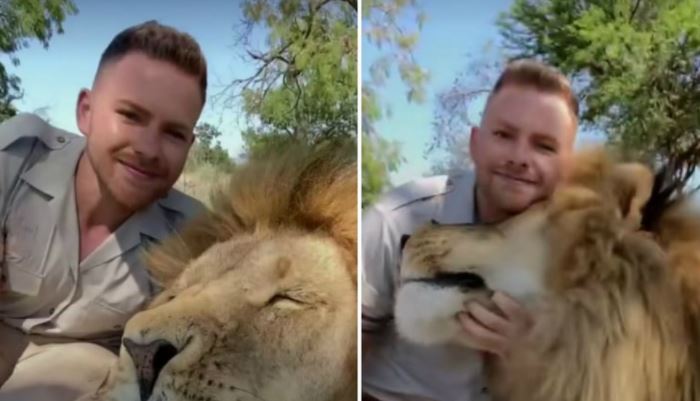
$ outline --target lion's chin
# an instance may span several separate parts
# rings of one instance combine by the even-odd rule
[[[395,322],[399,335],[414,343],[427,346],[450,344],[460,344],[470,348],[474,346],[467,340],[457,316],[460,312],[464,312],[466,301],[487,296],[487,292],[483,290],[475,290],[471,292],[466,292],[458,286],[437,286],[429,283],[416,281],[403,283],[397,294],[395,306]]]

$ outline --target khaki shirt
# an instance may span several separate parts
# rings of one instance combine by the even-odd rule
[[[203,210],[201,204],[176,190],[171,190],[167,196],[129,218],[83,261],[79,263],[79,232],[75,200],[74,175],[78,160],[85,146],[85,138],[51,127],[36,116],[25,114],[4,122],[0,127],[0,212],[6,210],[5,228],[6,232],[4,253],[0,253],[0,265],[5,275],[4,289],[0,296],[0,320],[27,333],[90,340],[118,349],[118,338],[127,320],[151,299],[155,291],[141,257],[142,252],[150,243],[162,241],[179,227],[182,222]],[[21,171],[16,185],[12,188],[13,173]]]
[[[393,322],[393,312],[395,297],[400,281],[401,239],[433,220],[439,223],[450,224],[475,223],[474,182],[473,174],[466,172],[460,175],[430,177],[408,183],[389,192],[363,213],[362,228],[362,323],[363,337],[370,345],[363,357],[362,370],[363,391],[383,401],[463,401],[488,400],[483,377],[481,356],[475,351],[459,346],[419,346],[406,341],[397,335]]]

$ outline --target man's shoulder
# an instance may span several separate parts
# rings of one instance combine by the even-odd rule
[[[159,205],[164,208],[180,216],[177,220],[189,220],[197,216],[207,210],[206,206],[201,202],[195,198],[173,187],[168,193],[166,197],[162,198],[159,202]]]
[[[392,189],[385,193],[374,205],[379,210],[385,212],[397,211],[397,210],[419,206],[421,202],[427,201],[436,197],[439,197],[451,192],[456,188],[456,184],[462,181],[461,178],[472,173],[466,171],[462,171],[452,174],[438,175],[420,178],[408,182]]]
[[[83,137],[52,126],[35,114],[25,113],[21,113],[5,121],[0,124],[0,151],[4,151],[18,143],[24,138],[32,138],[40,140],[48,149],[54,150],[58,150],[63,148],[69,144],[76,141],[84,141]]]

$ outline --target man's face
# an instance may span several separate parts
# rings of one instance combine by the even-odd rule
[[[470,141],[470,153],[475,165],[479,198],[504,214],[515,214],[521,212],[534,203],[549,196],[557,183],[566,173],[573,147],[576,125],[565,100],[558,95],[540,92],[535,89],[523,86],[507,85],[494,95],[489,102],[480,128],[473,129]]]
[[[104,66],[95,83],[92,91],[82,91],[78,100],[78,127],[87,138],[87,155],[103,188],[121,205],[133,211],[143,208],[166,194],[180,175],[185,163],[189,149],[193,141],[193,130],[202,108],[201,93],[197,78],[182,72],[167,62],[156,60],[138,52],[132,52]]]

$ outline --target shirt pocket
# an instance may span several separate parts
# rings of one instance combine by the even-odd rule
[[[152,296],[152,290],[147,272],[140,270],[128,265],[127,261],[114,261],[121,266],[116,266],[109,264],[103,266],[105,272],[112,272],[115,274],[107,274],[102,284],[104,285],[95,298],[98,303],[104,307],[119,313],[132,314],[144,308],[145,305]]]
[[[113,276],[106,274],[99,285],[84,289],[94,301],[90,303],[92,312],[95,316],[105,320],[104,324],[100,325],[101,329],[120,330],[133,315],[145,307],[150,298],[147,283],[142,283],[139,277],[131,274]],[[112,271],[115,266],[105,265],[89,271],[89,275],[99,271],[106,272]],[[122,269],[114,269],[122,272]]]
[[[48,253],[56,233],[55,225],[38,224],[42,217],[33,215],[32,208],[38,209],[36,205],[28,205],[24,205],[15,209],[7,215],[6,226],[7,235],[4,243],[2,268],[5,279],[5,289],[16,293],[31,296],[39,295],[42,283],[47,274]]]
[[[131,303],[121,302],[115,302],[109,298],[99,297],[86,305],[80,326],[81,335],[91,338],[105,338],[109,336],[119,334],[120,336],[130,318],[140,310],[138,307],[134,308]]]
[[[145,302],[145,298],[134,292],[126,291],[122,285],[116,291],[113,289],[88,296],[81,300],[72,308],[80,309],[80,313],[73,313],[76,324],[71,324],[71,331],[76,335],[88,338],[100,338],[122,332],[129,319],[140,310]]]
[[[37,241],[37,234],[36,229],[20,226],[8,227],[8,235],[6,239],[4,252],[4,260],[2,265],[4,280],[5,278],[4,289],[7,291],[29,296],[38,296],[44,279],[46,275],[46,264],[44,259],[47,243]]]
[[[14,293],[29,296],[37,296],[40,292],[43,281],[43,277],[36,276],[30,271],[28,271],[11,266],[5,273],[5,281],[3,287],[3,292]]]
[[[95,299],[83,299],[71,305],[59,316],[58,322],[59,330],[62,336],[69,337],[87,339],[100,339],[118,335],[120,334],[131,315],[115,309],[106,306]]]
[[[83,326],[86,330],[88,335],[92,336],[97,335],[103,335],[107,333],[120,332],[134,313],[123,308],[118,308],[100,299],[96,299],[95,301],[87,305],[87,310],[84,317],[84,324]]]

